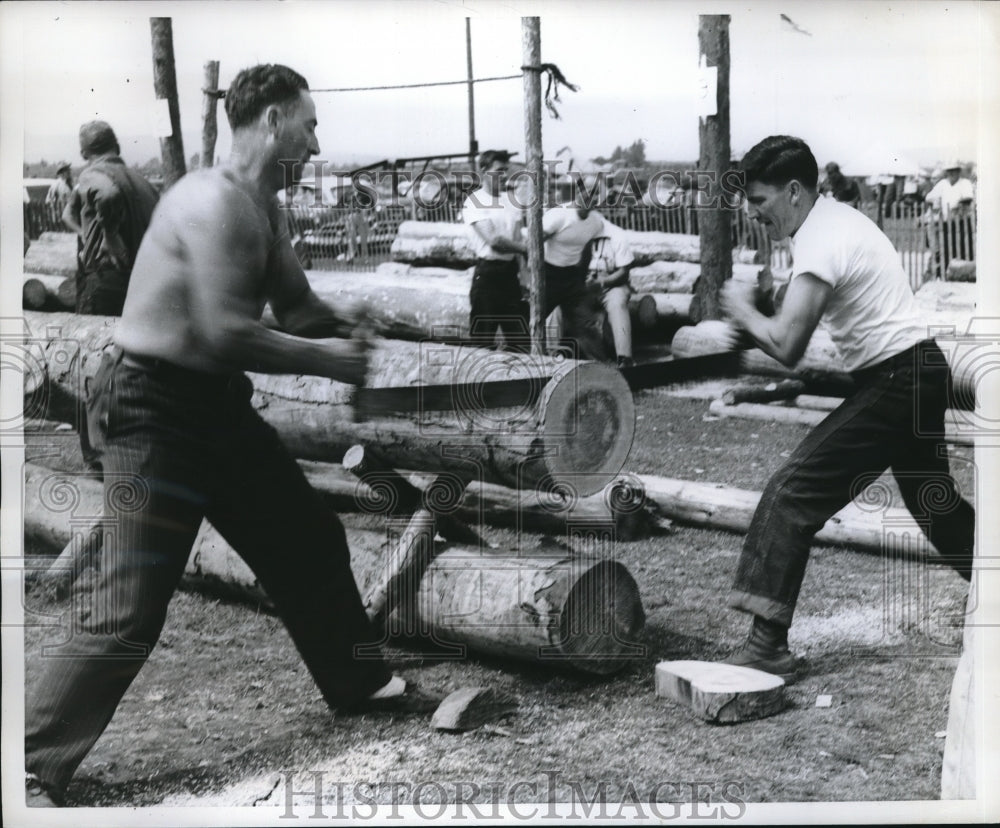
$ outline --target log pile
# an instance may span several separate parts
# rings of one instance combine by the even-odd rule
[[[24,263],[24,272],[32,274],[45,274],[66,277],[75,276],[77,269],[77,234],[70,232],[61,232],[47,231],[42,233],[38,239],[32,241],[25,254]]]
[[[72,310],[75,306],[76,293],[75,276],[63,276],[38,273],[26,273],[24,279],[22,290],[22,308],[29,310]]]
[[[372,349],[368,385],[373,388],[437,387],[455,395],[449,411],[422,410],[418,391],[400,402],[399,416],[356,422],[352,387],[324,378],[251,374],[255,389],[253,404],[297,458],[336,462],[356,443],[377,447],[393,467],[432,472],[475,470],[482,480],[514,487],[569,486],[584,495],[597,493],[621,471],[631,445],[635,424],[634,403],[625,378],[610,366],[470,348],[379,340]],[[79,423],[85,382],[96,373],[102,353],[112,345],[114,318],[65,314],[26,314],[26,322],[39,350],[32,394],[24,405],[38,417]],[[521,380],[524,397],[510,400],[504,409],[484,408],[477,395],[483,382]],[[535,399],[531,388],[542,389]]]

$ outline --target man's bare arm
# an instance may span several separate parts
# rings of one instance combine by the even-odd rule
[[[786,366],[794,366],[802,356],[832,294],[832,286],[807,272],[796,276],[790,282],[779,313],[771,318],[756,310],[750,297],[744,287],[729,281],[723,285],[720,300],[723,310],[737,326],[745,330],[762,350]]]
[[[363,383],[367,365],[367,344],[356,340],[308,339],[268,329],[260,322],[259,303],[264,284],[268,253],[266,241],[270,235],[265,221],[247,196],[237,191],[206,187],[198,193],[183,193],[187,206],[178,198],[160,209],[174,208],[184,212],[176,218],[190,264],[191,319],[192,332],[210,359],[238,370],[323,376],[353,384]],[[298,275],[305,280],[300,267]]]
[[[360,306],[346,314],[337,312],[319,298],[312,289],[291,244],[290,237],[284,215],[279,213],[279,223],[282,229],[272,254],[270,271],[267,276],[267,297],[276,319],[285,332],[308,338],[349,337],[352,331],[365,317]]]

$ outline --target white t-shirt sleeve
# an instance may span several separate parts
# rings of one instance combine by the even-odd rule
[[[547,234],[550,233],[556,233],[566,226],[567,211],[561,207],[552,207],[543,214],[542,224],[543,232]]]
[[[814,221],[802,226],[794,239],[792,277],[808,273],[835,288],[849,268],[851,237],[850,229],[842,227],[838,218],[834,213],[824,221],[816,221],[820,216],[813,216]],[[817,201],[813,209],[823,210],[828,206],[823,201]]]

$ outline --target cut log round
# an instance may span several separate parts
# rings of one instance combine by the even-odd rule
[[[40,237],[32,242],[25,254],[24,269],[25,273],[54,275],[66,277],[75,276],[77,272],[77,234],[70,232],[45,231]]]
[[[353,423],[352,386],[316,377],[253,374],[255,407],[278,431],[294,457],[338,463],[353,444],[374,445],[394,468],[436,472],[472,470],[479,479],[511,486],[570,485],[583,495],[598,492],[620,472],[631,447],[635,422],[633,399],[625,377],[607,365],[448,345],[377,340],[371,352],[368,385],[377,388],[410,388],[423,385],[442,386],[453,395],[451,411],[421,411],[414,401],[396,417],[361,423]],[[39,417],[79,423],[85,380],[96,373],[102,351],[112,345],[114,318],[42,313],[25,311],[25,318],[38,340],[45,377],[46,409]],[[523,402],[508,398],[508,408],[489,408],[482,405],[482,383],[502,380],[525,380]],[[537,400],[530,391],[548,377]]]
[[[75,288],[72,292],[72,302],[67,304],[65,298],[68,292],[62,287],[65,281],[75,282],[74,278],[55,275],[26,273],[22,289],[22,308],[32,310],[55,309],[70,310],[74,307],[75,297]]]
[[[466,645],[472,650],[606,675],[619,671],[644,651],[638,643],[645,618],[636,583],[622,564],[602,558],[564,554],[503,555],[467,549],[442,550],[428,569],[417,597],[417,630],[431,631],[439,645]]]
[[[734,723],[767,717],[782,711],[787,705],[784,679],[758,670],[715,662],[693,661],[670,661],[657,664],[655,670],[655,692],[657,697],[670,699],[689,708],[702,719],[714,723]]]
[[[685,293],[647,293],[635,298],[637,302],[636,319],[639,327],[646,330],[652,330],[675,321],[690,321],[691,306],[694,299],[693,295]]]

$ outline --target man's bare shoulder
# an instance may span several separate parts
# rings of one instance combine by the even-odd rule
[[[159,210],[167,220],[190,222],[219,222],[224,225],[239,225],[255,231],[260,222],[267,223],[266,216],[247,193],[228,178],[218,169],[197,170],[184,176],[161,197]]]

